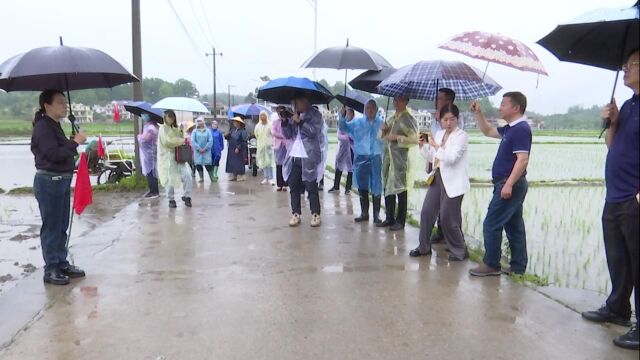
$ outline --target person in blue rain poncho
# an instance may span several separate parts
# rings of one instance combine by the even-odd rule
[[[218,128],[218,123],[216,120],[212,120],[211,123],[210,132],[212,136],[213,141],[213,145],[211,149],[212,161],[212,178],[214,182],[218,181],[218,173],[219,165],[221,158],[222,151],[224,150],[224,137],[222,133]]]
[[[204,118],[200,117],[196,119],[196,128],[191,135],[191,143],[194,155],[193,160],[196,169],[199,175],[199,182],[204,182],[204,170],[206,169],[210,179],[213,182],[212,156],[211,151],[213,144],[213,138],[205,123]]]
[[[312,214],[310,223],[313,228],[321,225],[320,213],[320,203],[318,189],[318,183],[324,173],[318,170],[322,163],[322,141],[323,121],[321,113],[311,105],[305,97],[297,97],[295,101],[295,113],[291,116],[282,120],[282,129],[284,137],[290,140],[291,144],[284,162],[284,176],[290,187],[292,217],[289,223],[290,226],[298,226],[301,221],[301,195],[304,189],[308,193],[308,197]]]
[[[383,187],[382,182],[382,164],[383,142],[380,137],[380,133],[383,121],[378,114],[378,108],[376,102],[372,99],[366,102],[364,116],[347,122],[345,107],[340,111],[339,130],[351,136],[354,142],[353,149],[355,154],[353,166],[354,180],[354,185],[357,189],[360,197],[361,215],[353,220],[356,222],[369,221],[369,195],[371,195],[373,204],[373,219],[376,224],[381,223],[379,216]]]

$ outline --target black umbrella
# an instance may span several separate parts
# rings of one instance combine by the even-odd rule
[[[361,113],[364,113],[365,104],[369,99],[355,91],[351,90],[347,90],[346,95],[336,95],[335,98],[341,103],[346,106],[356,110]]]
[[[160,124],[164,124],[163,110],[155,108],[152,108],[152,104],[144,101],[140,101],[138,102],[131,102],[124,105],[125,110],[133,114],[138,116],[142,116],[142,114],[149,114],[150,118]]]
[[[597,9],[588,12],[578,17],[566,24],[559,25],[550,33],[537,42],[560,60],[588,65],[616,71],[615,79],[611,97],[612,103],[614,98],[620,69],[630,52],[638,48],[640,40],[640,0],[634,6],[622,8]],[[601,136],[611,123],[608,119],[604,119]]]
[[[127,83],[140,81],[109,55],[99,50],[89,48],[64,46],[60,37],[60,46],[37,48],[15,56],[0,64],[0,88],[8,92],[13,91],[43,91],[49,89],[66,90],[70,113],[69,118],[73,126],[73,134],[79,130],[71,109],[71,99],[68,91],[75,90],[101,88],[108,88]]]
[[[377,93],[377,86],[384,80],[389,76],[394,73],[397,69],[393,68],[386,68],[388,69],[376,70],[368,70],[359,75],[348,83],[354,89],[360,90],[371,93]]]
[[[379,70],[389,68],[393,68],[391,64],[379,54],[374,51],[349,45],[349,41],[347,38],[346,46],[331,47],[322,50],[313,55],[303,63],[302,67],[307,68],[316,68],[345,69],[345,94],[346,96],[347,74],[347,69]]]

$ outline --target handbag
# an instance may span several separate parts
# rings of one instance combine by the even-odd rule
[[[175,149],[175,158],[176,162],[181,163],[187,163],[193,161],[193,151],[190,145],[186,144],[182,144],[184,145],[177,146]]]

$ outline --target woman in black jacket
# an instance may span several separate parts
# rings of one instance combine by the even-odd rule
[[[69,283],[69,279],[86,276],[83,270],[68,263],[66,244],[70,213],[70,187],[75,165],[74,158],[77,154],[77,146],[86,142],[86,136],[83,131],[76,134],[73,140],[69,140],[65,135],[60,123],[67,115],[67,102],[63,93],[58,90],[46,90],[40,94],[39,101],[40,108],[34,116],[31,144],[31,150],[35,158],[36,173],[33,190],[38,203],[42,220],[42,227],[40,232],[41,244],[45,266],[44,282],[59,285],[65,285]]]

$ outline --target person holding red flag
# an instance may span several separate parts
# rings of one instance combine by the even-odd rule
[[[38,202],[42,223],[40,234],[42,251],[45,264],[44,282],[56,285],[64,285],[69,284],[71,278],[85,277],[85,272],[79,268],[70,264],[67,259],[67,230],[69,226],[70,212],[71,183],[75,166],[74,157],[78,154],[77,149],[78,145],[85,143],[87,136],[82,130],[75,135],[73,140],[69,140],[65,135],[60,123],[67,115],[67,102],[63,93],[58,90],[46,90],[39,95],[39,109],[34,115],[31,143],[31,150],[35,158],[36,174],[34,180],[34,193]]]

